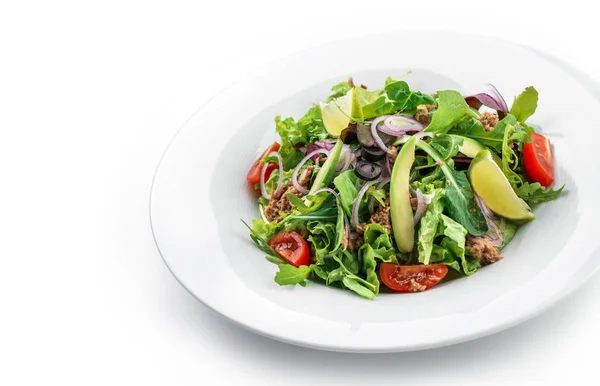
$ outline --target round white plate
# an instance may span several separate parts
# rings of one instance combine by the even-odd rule
[[[181,284],[204,304],[242,326],[263,335],[294,344],[328,350],[356,352],[389,352],[422,349],[470,340],[513,326],[541,312],[587,279],[598,267],[599,238],[594,230],[599,217],[600,163],[596,149],[600,140],[600,126],[596,118],[600,103],[575,78],[536,52],[505,42],[481,37],[437,32],[414,32],[395,35],[372,36],[327,44],[287,57],[231,85],[203,106],[182,128],[165,153],[155,176],[151,196],[151,220],[156,242],[167,265]],[[446,283],[432,290],[415,294],[381,294],[372,302],[350,293],[310,282],[307,287],[280,287],[272,280],[277,267],[264,259],[265,254],[254,246],[240,218],[248,222],[259,216],[254,197],[245,181],[246,171],[262,150],[276,138],[273,119],[276,115],[299,117],[312,105],[326,97],[331,86],[352,76],[356,82],[379,88],[387,76],[398,77],[412,69],[406,80],[413,89],[430,92],[440,89],[478,90],[485,82],[493,83],[509,102],[525,87],[533,84],[540,93],[539,107],[531,121],[550,137],[555,147],[557,185],[568,184],[562,198],[534,209],[537,219],[523,227],[503,253],[505,259],[470,276]]]

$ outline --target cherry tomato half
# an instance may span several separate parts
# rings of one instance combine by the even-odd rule
[[[445,277],[448,272],[447,266],[443,264],[419,265],[414,265],[404,266],[388,263],[384,263],[380,265],[380,277],[384,284],[391,289],[398,292],[404,293],[425,291],[438,283],[441,279]]]
[[[524,144],[523,153],[524,167],[527,175],[532,181],[537,182],[546,187],[551,185],[554,181],[554,173],[552,155],[549,139],[537,133],[533,133],[531,136],[531,143]]]
[[[260,183],[260,177],[262,166],[263,166],[262,159],[270,153],[274,151],[278,151],[280,148],[280,143],[275,142],[269,146],[255,162],[250,169],[247,175],[247,179],[250,183],[255,184]],[[265,173],[265,181],[268,179],[273,170],[277,169],[278,167],[277,163],[269,163],[269,164]]]
[[[310,261],[310,249],[304,238],[296,232],[292,232],[282,231],[269,240],[268,244],[277,254],[288,262],[288,263],[297,267],[303,265],[309,265]]]

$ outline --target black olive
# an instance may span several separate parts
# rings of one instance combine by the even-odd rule
[[[340,139],[346,144],[348,144],[352,142],[357,140],[357,124],[352,122],[341,132],[340,137]]]
[[[381,175],[382,171],[382,167],[371,162],[362,159],[357,161],[356,165],[354,170],[356,175],[360,178],[366,181],[371,181],[377,179]]]
[[[373,162],[381,160],[384,158],[386,153],[381,149],[377,147],[363,147],[361,150],[362,157],[367,160]]]

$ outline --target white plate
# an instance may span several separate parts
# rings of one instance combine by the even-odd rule
[[[560,67],[531,50],[505,42],[480,37],[436,32],[417,32],[395,35],[373,36],[332,43],[289,56],[233,84],[209,101],[187,122],[169,146],[156,173],[151,196],[151,220],[156,242],[168,267],[185,288],[206,305],[244,327],[274,339],[320,349],[355,352],[389,352],[422,349],[466,341],[508,328],[536,315],[586,280],[598,267],[599,238],[594,230],[600,210],[597,198],[600,194],[600,160],[596,156],[600,130],[596,117],[600,104],[582,85]],[[488,82],[497,86],[509,103],[525,86],[534,85],[540,93],[539,108],[532,119],[554,142],[558,185],[567,184],[566,193],[559,199],[535,209],[536,220],[522,228],[515,239],[504,251],[504,261],[484,268],[473,276],[444,284],[430,291],[411,295],[381,294],[372,302],[351,293],[311,283],[305,288],[280,287],[272,281],[277,267],[264,259],[264,253],[254,247],[240,218],[248,221],[259,216],[255,201],[245,181],[246,171],[262,150],[276,138],[273,121],[275,115],[300,117],[313,103],[324,99],[332,85],[353,75],[355,81],[378,88],[387,76],[399,76],[409,70],[414,72],[406,78],[412,88],[428,92],[446,88],[468,90]]]

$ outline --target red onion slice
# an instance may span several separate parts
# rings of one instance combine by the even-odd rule
[[[404,134],[410,131],[421,131],[425,128],[421,123],[409,117],[403,116],[391,115],[393,116],[387,116],[382,126],[377,129],[384,133],[395,136],[399,136]],[[400,125],[395,122],[401,122],[404,123]]]
[[[358,227],[359,223],[358,213],[360,205],[360,203],[363,197],[370,186],[374,184],[379,182],[381,180],[373,180],[375,181],[370,181],[364,184],[360,190],[354,202],[353,203],[352,210],[351,215],[352,213],[352,225],[356,228]]]
[[[386,116],[381,116],[374,119],[371,125],[371,134],[374,140],[378,147],[380,147],[383,151],[388,152],[388,149],[381,138],[380,137],[377,132],[377,128],[378,124],[386,119],[390,115],[384,115]]]
[[[328,151],[324,149],[317,149],[307,154],[307,155],[301,160],[293,171],[292,176],[292,183],[295,189],[300,192],[304,194],[308,194],[309,190],[300,185],[298,181],[298,173],[303,165],[310,159],[314,156],[318,154],[324,154],[329,155]]]
[[[473,95],[465,97],[465,99],[470,105],[477,106],[477,104],[470,103],[469,99],[475,99],[485,106],[500,112],[504,113],[508,113],[509,109],[504,99],[495,86],[491,84],[487,84],[489,89],[487,91]]]
[[[425,204],[425,199],[423,194],[420,189],[417,189],[416,192],[417,204],[417,208],[414,214],[413,221],[414,225],[415,225],[419,222],[427,207],[427,204]]]
[[[270,200],[271,195],[267,193],[265,183],[266,183],[265,179],[265,175],[267,167],[268,167],[269,163],[264,163],[261,170],[260,179],[260,189],[262,196],[269,200]],[[267,155],[270,156],[276,156],[278,161],[279,175],[278,183],[277,187],[273,191],[277,190],[281,187],[283,179],[283,175],[282,168],[283,162],[281,156],[278,152],[272,152]]]

